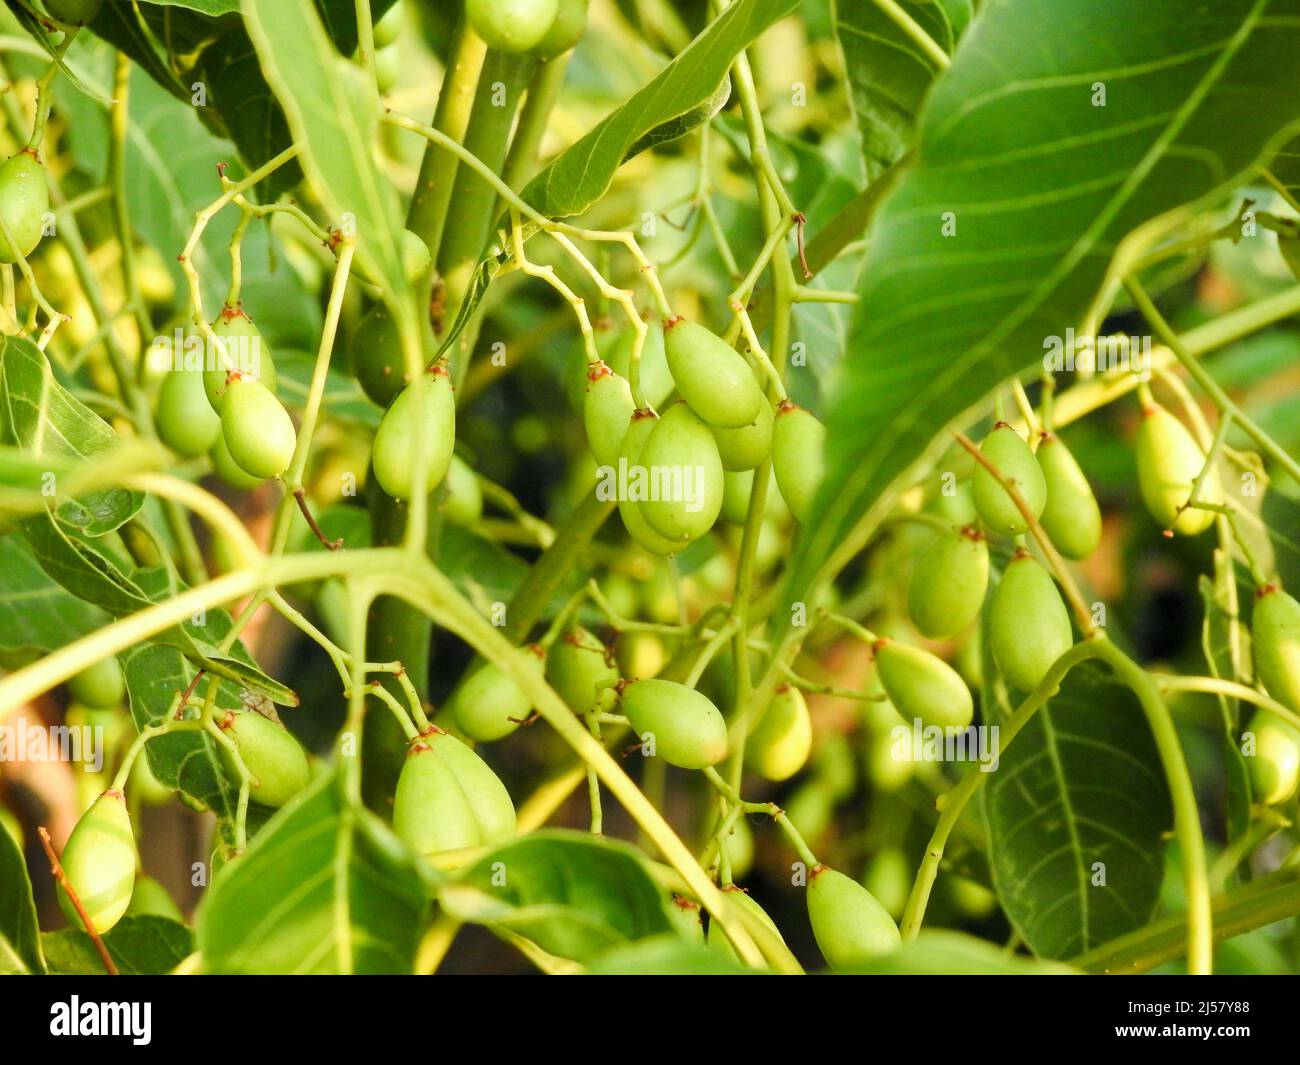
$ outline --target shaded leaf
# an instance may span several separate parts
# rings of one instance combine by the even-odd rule
[[[121,975],[166,975],[193,951],[193,934],[187,926],[172,919],[155,915],[125,916],[101,938]],[[64,975],[103,975],[105,971],[102,960],[90,937],[82,931],[69,928],[42,934],[41,941],[52,973]]]
[[[760,975],[759,971],[746,967],[701,943],[689,942],[674,934],[655,936],[609,950],[599,955],[587,966],[586,973],[593,975]]]
[[[17,841],[4,826],[0,826],[0,972],[17,972],[40,973],[45,972],[45,963],[42,955],[37,917],[30,880],[22,852]]]
[[[1035,976],[1080,974],[1078,970],[1066,964],[1040,961],[1008,954],[1003,949],[970,935],[949,931],[923,931],[913,940],[863,966],[848,970],[855,974],[888,975],[978,975]]]
[[[5,576],[0,591],[0,665],[12,669],[25,665],[46,653],[70,643],[107,623],[109,616],[103,611],[75,595],[57,583],[41,568],[24,537],[15,533],[0,537],[0,572]]]

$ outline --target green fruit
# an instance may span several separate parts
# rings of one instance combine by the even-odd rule
[[[306,787],[311,775],[306,752],[287,729],[254,711],[229,711],[219,723],[221,729],[236,746],[250,777],[250,797],[261,804],[274,807],[282,806]],[[220,748],[222,760],[232,781],[239,781],[238,769],[230,753],[223,744]]]
[[[126,695],[125,681],[116,657],[110,656],[94,663],[70,678],[67,683],[70,692],[75,699],[93,708],[114,708],[121,705]]]
[[[223,435],[219,435],[209,454],[214,471],[221,480],[234,489],[242,491],[250,491],[261,485],[264,479],[249,474],[236,463],[230,453]]]
[[[644,743],[653,740],[655,754],[671,764],[686,769],[700,769],[716,764],[726,756],[728,743],[727,728],[721,713],[709,699],[697,691],[672,681],[650,679],[627,682],[621,694],[622,708],[634,730]]]
[[[980,445],[980,451],[1020,495],[1035,518],[1042,514],[1046,501],[1046,486],[1042,470],[1035,455],[1016,430],[1006,423],[999,422]],[[1004,535],[1017,535],[1025,532],[1029,526],[1013,499],[988,469],[979,464],[973,474],[972,485],[975,504],[981,518],[989,528]]]
[[[881,637],[874,645],[877,667],[881,684],[890,700],[904,720],[920,720],[924,726],[963,729],[970,725],[973,715],[973,703],[971,695],[959,674],[938,657],[921,649]]]
[[[1257,676],[1272,697],[1295,712],[1300,713],[1300,602],[1274,584],[1265,584],[1257,591],[1252,620],[1253,650]]]
[[[448,469],[444,484],[446,494],[441,506],[445,518],[452,523],[464,526],[474,526],[481,520],[483,508],[483,493],[476,474],[464,460],[453,454]]]
[[[750,366],[743,356],[717,336],[701,326],[677,317],[664,322],[664,349],[670,371],[679,392],[699,417],[712,426],[727,429],[738,429],[755,424],[766,401]]]
[[[628,382],[609,368],[603,361],[588,364],[587,373],[588,382],[583,405],[584,422],[590,448],[598,466],[617,466],[620,448],[631,418],[636,408]]]
[[[748,911],[773,933],[780,942],[784,943],[777,925],[755,900],[743,889],[734,884],[728,884],[721,889],[728,902],[741,909]],[[707,940],[708,947],[731,960],[739,961],[739,957],[719,922],[712,918],[708,931]]]
[[[1250,728],[1255,738],[1254,754],[1246,758],[1254,798],[1259,803],[1274,805],[1288,801],[1295,792],[1300,781],[1300,730],[1270,711],[1260,708],[1253,717]]]
[[[212,325],[212,331],[222,343],[222,347],[213,351],[210,356],[215,360],[213,367],[204,371],[203,376],[205,392],[213,409],[220,413],[230,370],[236,370],[247,376],[255,377],[272,393],[277,392],[277,377],[270,349],[251,319],[242,309],[225,306]]]
[[[376,48],[385,48],[396,43],[402,31],[404,23],[404,8],[401,0],[397,0],[380,19],[374,23],[373,32],[374,44]]]
[[[185,919],[182,911],[163,885],[151,876],[141,875],[135,883],[130,903],[125,912],[125,916],[158,916],[182,923]]]
[[[640,358],[640,384],[643,397],[650,406],[657,408],[665,402],[674,389],[674,384],[665,353],[665,333],[657,323],[650,323],[648,327]],[[616,373],[631,381],[630,364],[636,336],[634,329],[624,328],[607,341],[607,351],[602,357]]]
[[[799,689],[787,684],[782,684],[776,689],[768,709],[750,735],[747,745],[747,757],[753,769],[768,780],[779,781],[789,778],[801,769],[807,761],[812,745],[812,721],[804,695]]]
[[[135,759],[129,779],[129,784],[132,794],[147,804],[157,806],[170,801],[174,794],[174,789],[168,787],[158,780],[152,771],[146,751]]]
[[[724,488],[723,471],[716,444],[708,428],[687,404],[679,401],[669,408],[652,430],[640,455],[639,464],[649,477],[652,488],[651,497],[639,502],[639,509],[652,529],[663,537],[682,545],[699,538],[711,529],[720,513]]]
[[[615,687],[619,679],[619,671],[608,648],[595,636],[584,628],[579,627],[566,635],[551,648],[547,662],[547,673],[550,684],[561,698],[575,713],[584,714],[594,709],[607,711],[617,699]]]
[[[646,550],[659,555],[671,555],[680,550],[683,545],[660,534],[649,525],[637,502],[630,498],[629,493],[619,492],[618,497],[619,512],[625,527],[631,537]],[[641,456],[648,439],[659,420],[653,411],[639,410],[634,412],[620,448],[618,467],[631,470],[639,465]]]
[[[995,663],[1010,686],[1021,691],[1032,691],[1040,684],[1055,661],[1071,647],[1074,641],[1068,611],[1053,579],[1046,569],[1026,552],[1020,551],[1007,566],[991,600],[988,617],[988,641]]]
[[[791,511],[800,522],[804,522],[810,513],[824,475],[825,427],[806,411],[786,399],[777,409],[773,431],[772,446],[773,469],[779,489]]]
[[[297,434],[290,416],[278,399],[255,378],[232,371],[226,389],[221,411],[222,434],[231,457],[238,466],[252,476],[267,478],[279,476],[288,468],[297,444]]]
[[[88,24],[94,20],[102,6],[102,0],[45,0],[45,8],[53,18],[67,25],[79,26]]]
[[[958,527],[962,527],[974,524],[978,519],[978,513],[975,506],[972,485],[968,479],[951,484],[951,495],[942,490],[929,501],[927,509]]]
[[[762,463],[771,452],[774,423],[774,414],[771,406],[766,401],[761,405],[756,421],[751,425],[736,429],[713,428],[713,433],[724,468],[729,471],[739,471],[752,470]]]
[[[24,258],[30,255],[42,239],[46,213],[50,210],[46,172],[33,149],[23,149],[8,159],[0,168],[0,217],[13,243],[0,234],[0,263],[17,263],[20,254]]]
[[[693,900],[674,893],[667,908],[670,922],[683,938],[695,943],[703,943],[705,936],[700,905]]]
[[[910,617],[920,632],[933,639],[949,639],[967,628],[978,615],[987,589],[989,570],[988,548],[983,534],[972,525],[952,533],[943,533],[919,556],[913,571],[908,591],[908,609]]]
[[[418,853],[424,856],[478,846],[481,841],[479,824],[468,796],[457,775],[448,763],[427,744],[418,741],[410,746],[398,778],[393,807],[393,827],[396,835]]]
[[[124,795],[119,791],[110,789],[103,792],[79,819],[68,840],[61,859],[62,867],[86,914],[92,929],[99,934],[105,933],[117,923],[129,907],[136,873],[137,857],[132,829]],[[82,922],[66,893],[59,891],[59,903],[75,928],[83,928]]]
[[[473,28],[489,47],[506,53],[520,53],[529,51],[541,43],[557,17],[560,0],[466,0],[466,14]]]
[[[171,450],[184,457],[195,457],[208,451],[215,443],[221,432],[220,419],[207,398],[201,373],[187,370],[171,370],[165,374],[159,394],[155,420],[160,438]]]
[[[752,868],[754,856],[754,839],[748,821],[743,816],[734,823],[722,842],[721,848],[728,861],[732,879],[744,878]]]
[[[888,847],[873,857],[863,877],[864,886],[895,920],[902,916],[912,885],[912,871],[902,850],[896,847]]]
[[[517,828],[515,808],[506,787],[483,759],[470,747],[449,733],[430,726],[422,731],[419,742],[430,748],[455,775],[467,798],[478,828],[479,842],[484,845],[501,843],[515,837]]]
[[[387,494],[397,499],[409,499],[413,485],[413,463],[417,444],[416,405],[423,390],[423,446],[420,450],[426,471],[425,489],[432,492],[447,474],[455,444],[455,401],[449,373],[440,365],[427,370],[414,382],[402,390],[385,413],[376,433],[372,454],[372,462],[376,480]]]
[[[748,470],[739,472],[724,472],[724,489],[721,512],[724,519],[735,525],[744,525],[747,519],[755,471]]]
[[[1154,405],[1144,409],[1135,447],[1140,490],[1149,512],[1162,527],[1180,535],[1194,536],[1208,529],[1215,520],[1215,512],[1196,508],[1180,509],[1189,501],[1193,483],[1205,466],[1205,455],[1183,423],[1162,406]],[[1212,466],[1198,494],[1198,501],[1220,505],[1223,500],[1217,469]]]
[[[543,59],[553,59],[575,47],[583,35],[587,24],[589,0],[559,0],[559,10],[553,23],[537,48],[537,54]]]
[[[386,96],[396,88],[399,82],[402,66],[402,61],[399,48],[394,47],[376,48],[374,59],[375,63],[375,76],[376,88],[380,96]]]
[[[493,663],[481,661],[471,669],[454,690],[444,708],[453,718],[457,726],[467,737],[480,742],[491,742],[512,734],[532,713],[532,702],[518,687],[512,679]],[[540,677],[543,671],[543,653],[536,644],[518,651],[519,661]]]
[[[1060,553],[1070,559],[1084,559],[1091,555],[1100,542],[1102,527],[1101,512],[1094,494],[1081,468],[1063,442],[1053,434],[1044,434],[1036,455],[1046,486],[1046,503],[1040,516],[1043,527]]]
[[[887,911],[867,889],[847,876],[820,864],[811,871],[807,894],[809,918],[818,946],[832,970],[847,972],[899,947],[901,938],[897,927]]]
[[[399,235],[399,256],[404,276],[408,283],[414,284],[424,276],[431,264],[431,254],[425,241],[409,229],[403,229]],[[396,55],[395,49],[392,54]]]
[[[380,407],[387,407],[402,390],[408,381],[403,351],[397,330],[385,305],[379,302],[363,318],[352,337],[351,350],[353,373],[368,398]]]

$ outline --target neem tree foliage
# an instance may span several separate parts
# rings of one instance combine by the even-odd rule
[[[487,926],[504,946],[459,964],[563,972],[993,972],[1295,970],[1300,961],[1297,781],[1300,776],[1300,466],[1294,376],[1300,333],[1300,0],[1053,0],[643,0],[138,0],[7,0],[0,189],[0,774],[0,964],[15,971],[435,972],[467,923]],[[77,765],[54,742],[74,732],[86,741]]]

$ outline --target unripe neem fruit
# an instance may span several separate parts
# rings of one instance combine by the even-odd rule
[[[93,708],[117,708],[126,696],[125,684],[121,669],[115,656],[109,656],[94,663],[70,678],[67,683],[70,692],[75,699]]]
[[[761,906],[742,888],[734,884],[727,884],[722,889],[723,896],[731,903],[753,915],[774,934],[780,942],[785,943],[776,924]],[[707,944],[710,949],[731,960],[739,962],[739,956],[716,918],[711,918],[707,939]]]
[[[808,706],[802,691],[792,685],[784,683],[777,687],[767,710],[750,735],[747,745],[747,757],[754,770],[769,781],[780,781],[789,778],[801,769],[807,761],[812,745],[812,724]]]
[[[449,375],[445,367],[438,365],[426,371],[398,394],[384,415],[377,430],[372,451],[372,463],[376,479],[386,493],[396,499],[409,499],[413,487],[415,446],[417,439],[416,409],[420,392],[423,391],[423,410],[424,446],[421,451],[427,473],[425,487],[428,492],[437,487],[447,474],[455,444],[455,399]]]
[[[755,423],[766,400],[748,363],[736,350],[706,328],[676,316],[664,322],[665,355],[678,391],[699,417],[711,426],[727,429],[739,429]]]
[[[682,548],[682,544],[664,537],[650,526],[637,503],[621,492],[618,504],[620,515],[627,531],[634,541],[650,552],[665,556],[674,554]],[[652,410],[634,410],[621,445],[618,460],[630,470],[638,464],[646,443],[659,419]]]
[[[1018,492],[1035,518],[1040,517],[1046,502],[1046,487],[1043,472],[1033,452],[1017,431],[1005,422],[999,422],[980,445],[980,451]],[[988,469],[980,464],[975,467],[972,479],[974,501],[980,517],[990,529],[1009,536],[1023,533],[1029,528],[1028,523],[1012,498]]]
[[[483,505],[483,494],[477,476],[471,467],[454,453],[449,464],[445,482],[446,495],[441,505],[442,514],[450,522],[464,526],[475,526],[482,517]]]
[[[649,679],[626,682],[621,693],[622,708],[634,730],[643,741],[652,735],[656,754],[672,765],[687,769],[701,769],[716,764],[726,756],[728,740],[726,723],[717,708],[706,696],[684,685],[665,680]]]
[[[713,428],[713,433],[724,468],[729,471],[739,471],[752,470],[762,463],[771,452],[774,423],[774,415],[771,405],[765,401],[761,405],[757,418],[752,425],[736,429]]]
[[[404,355],[398,332],[385,305],[380,302],[364,316],[353,335],[351,347],[353,373],[369,399],[381,407],[387,407],[406,385],[407,379]]]
[[[429,268],[431,261],[430,251],[423,239],[409,229],[403,229],[399,235],[399,256],[406,282],[413,284],[420,280]]]
[[[13,241],[13,245],[0,234],[0,262],[12,264],[17,262],[20,255],[25,258],[31,254],[42,239],[46,213],[50,210],[46,173],[34,150],[25,148],[9,158],[0,168],[0,217]]]
[[[231,711],[217,724],[236,745],[250,777],[250,797],[261,804],[274,807],[282,806],[305,788],[309,781],[310,771],[306,754],[303,748],[287,729],[254,711]],[[222,760],[233,782],[239,780],[238,769],[233,758],[224,746],[218,746]]]
[[[1182,422],[1161,405],[1153,404],[1144,408],[1135,447],[1140,491],[1149,511],[1162,527],[1180,535],[1194,536],[1208,529],[1215,521],[1215,512],[1197,508],[1182,509],[1189,501],[1193,484],[1205,465],[1205,454]],[[1212,466],[1198,494],[1198,501],[1221,505],[1223,498],[1217,469]]]
[[[1262,708],[1255,713],[1250,726],[1255,738],[1254,754],[1246,758],[1253,796],[1256,801],[1268,805],[1275,805],[1288,801],[1295,793],[1300,782],[1300,730],[1269,710]]]
[[[516,812],[508,790],[491,768],[473,749],[451,734],[434,726],[429,726],[420,732],[419,742],[430,748],[455,775],[467,798],[477,826],[480,845],[490,845],[504,842],[515,837],[517,827]]]
[[[202,372],[173,369],[165,374],[159,393],[155,421],[160,438],[171,450],[184,457],[196,457],[211,449],[221,432],[220,418],[206,396]]]
[[[130,904],[136,873],[137,857],[132,829],[124,795],[121,791],[110,789],[102,793],[81,816],[68,839],[61,860],[62,867],[86,914],[92,929],[98,934],[104,934],[119,921]],[[61,907],[74,927],[83,928],[82,922],[65,891],[61,889],[58,894]]]
[[[590,448],[598,466],[616,466],[620,449],[633,413],[636,409],[629,383],[601,360],[587,366],[587,383],[583,408],[584,423]]]
[[[965,729],[973,718],[973,703],[971,694],[958,673],[945,662],[927,651],[886,638],[880,638],[874,645],[878,673],[882,687],[901,717],[906,721],[919,720],[926,726]]]
[[[754,470],[724,473],[724,489],[721,512],[724,519],[735,525],[744,525],[746,521],[753,488]]]
[[[102,0],[44,0],[46,10],[55,19],[67,25],[78,26],[89,24],[98,14],[102,6]]]
[[[662,474],[667,473],[678,490],[660,493],[672,497],[640,501],[639,509],[652,529],[664,537],[681,545],[699,538],[711,529],[720,513],[724,488],[723,471],[716,443],[708,428],[687,404],[679,401],[669,408],[650,433],[639,459],[640,465],[664,485]]]
[[[219,364],[203,372],[204,388],[209,401],[214,410],[220,414],[230,371],[238,371],[247,376],[256,377],[273,395],[277,390],[277,378],[271,351],[250,317],[241,308],[225,306],[212,325],[212,331],[225,347],[212,353]]]
[[[691,943],[703,943],[705,939],[701,908],[694,900],[674,894],[671,899],[667,908],[670,922],[682,937]]]
[[[649,322],[639,362],[639,373],[642,396],[648,405],[656,408],[665,402],[675,387],[665,354],[665,334],[659,322]],[[603,358],[616,373],[631,382],[631,358],[636,338],[636,331],[629,327],[621,330],[607,342]]]
[[[409,747],[397,782],[393,810],[393,828],[397,836],[421,856],[478,846],[481,841],[479,824],[467,794],[457,775],[444,759],[425,743],[417,742]]]
[[[948,639],[963,631],[979,613],[988,586],[989,564],[987,544],[983,534],[971,525],[952,533],[942,533],[919,557],[914,568],[908,590],[908,611],[913,622],[925,636],[935,639]]]
[[[777,407],[772,439],[772,462],[777,484],[790,510],[801,523],[807,520],[824,476],[825,428],[813,415],[786,399]]]
[[[230,453],[223,435],[219,434],[209,454],[215,474],[230,487],[242,491],[250,491],[260,486],[265,479],[249,474],[237,464]]]
[[[443,709],[452,715],[457,727],[467,736],[479,742],[492,742],[513,733],[532,712],[532,702],[507,674],[492,662],[481,662],[474,666],[454,690]],[[519,660],[541,678],[544,668],[544,654],[537,645],[531,645],[518,651]]]
[[[553,59],[575,47],[583,35],[587,24],[589,0],[559,0],[559,8],[556,18],[545,36],[537,47],[537,53],[540,58],[547,60]]]
[[[1091,555],[1100,542],[1102,527],[1101,512],[1095,496],[1080,466],[1063,442],[1054,434],[1044,433],[1036,455],[1046,486],[1046,502],[1040,516],[1040,521],[1056,549],[1068,559],[1084,559]]]
[[[579,626],[555,643],[550,650],[547,661],[547,673],[549,682],[562,699],[575,713],[584,714],[594,709],[608,710],[617,699],[616,685],[619,679],[619,672],[609,649],[592,633]]]
[[[375,48],[385,48],[397,42],[403,28],[404,16],[404,8],[402,2],[397,0],[381,18],[374,23],[373,34]]]
[[[1300,603],[1276,584],[1265,584],[1258,589],[1253,611],[1251,635],[1257,676],[1272,697],[1295,712],[1300,713]]]
[[[1053,578],[1043,566],[1022,549],[1007,566],[994,593],[989,609],[987,635],[993,657],[1008,684],[1021,691],[1032,691],[1040,684],[1055,661],[1071,647],[1074,641],[1068,611]]]
[[[125,916],[161,916],[177,922],[184,923],[184,915],[180,908],[164,886],[154,878],[146,875],[141,875],[135,882],[130,902],[125,912]]]
[[[523,53],[531,50],[542,42],[556,19],[559,9],[559,0],[466,0],[466,14],[473,28],[489,47],[507,53]]]
[[[895,949],[902,943],[899,930],[887,911],[862,885],[845,875],[825,866],[817,866],[810,873],[807,895],[809,917],[817,944],[829,966],[836,971],[851,970]]]
[[[222,435],[231,457],[238,466],[252,476],[266,478],[279,476],[288,468],[297,444],[297,435],[291,417],[279,400],[254,377],[231,371],[221,407]]]

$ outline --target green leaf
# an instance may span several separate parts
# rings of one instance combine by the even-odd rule
[[[322,777],[267,824],[241,858],[221,868],[197,913],[198,944],[205,972],[223,974],[409,973],[430,912],[425,874],[388,828],[367,811],[344,803],[337,774]]]
[[[922,931],[915,940],[906,942],[891,952],[851,971],[855,974],[888,975],[980,975],[1033,976],[1079,974],[1079,970],[1062,963],[1040,961],[1007,954],[1003,949],[970,935],[949,931]]]
[[[1068,958],[1144,925],[1149,919],[1158,898],[1164,867],[1165,834],[1172,825],[1171,803],[1157,752],[1137,697],[1098,663],[1083,663],[1066,676],[1059,693],[1038,711],[1008,747],[982,792],[989,837],[989,861],[1000,904],[1023,941],[1040,957]]]
[[[736,0],[658,75],[537,175],[524,190],[523,198],[544,215],[554,218],[581,214],[606,192],[620,166],[637,150],[667,138],[653,134],[671,132],[675,120],[684,133],[686,117],[694,113],[698,122],[706,109],[718,103],[720,88],[735,57],[772,24],[794,11],[799,0]]]
[[[863,157],[872,180],[913,145],[916,117],[938,70],[936,62],[872,0],[835,0],[834,7],[836,34],[842,50],[852,105],[861,136]],[[973,14],[972,0],[899,0],[899,7],[920,25],[943,51],[950,55]]]
[[[1269,167],[1270,171],[1287,190],[1293,202],[1300,203],[1300,138],[1295,138],[1280,148]]]
[[[155,915],[124,916],[102,939],[119,972],[124,975],[166,975],[193,951],[193,934],[187,926],[172,919]],[[70,928],[41,934],[41,942],[52,973],[64,975],[103,975],[105,971],[102,959],[86,932]]]
[[[108,103],[107,98],[80,79],[67,63],[56,47],[53,40],[40,19],[36,18],[27,7],[16,0],[5,0],[6,5],[22,26],[40,45],[72,85],[80,92],[102,103]]]
[[[264,74],[285,112],[294,139],[301,147],[303,169],[337,225],[358,235],[357,258],[367,275],[381,280],[389,293],[406,290],[397,240],[401,227],[396,194],[374,159],[380,105],[374,87],[357,65],[344,58],[335,48],[310,0],[243,0],[247,28],[260,57]]]
[[[967,32],[950,68],[937,82],[923,113],[917,155],[881,207],[872,227],[847,362],[828,421],[827,476],[794,557],[786,599],[802,600],[820,564],[839,544],[853,543],[892,506],[904,477],[918,472],[944,426],[976,407],[1001,381],[1041,364],[1045,338],[1084,324],[1123,239],[1146,223],[1219,194],[1247,176],[1300,119],[1300,0],[1230,0],[1193,10],[1180,0],[1151,0],[1137,20],[1125,0],[1056,0],[1047,19],[1036,0],[1004,0],[986,7]],[[1107,106],[1094,106],[1099,83],[1106,87]],[[949,211],[957,228],[944,236]]]
[[[687,942],[674,933],[656,936],[605,951],[593,960],[586,970],[589,975],[759,975],[760,971],[746,967],[701,943]]]
[[[42,955],[37,917],[31,885],[23,855],[18,843],[7,829],[0,825],[0,971],[24,971],[30,973],[44,973],[45,963]]]
[[[613,947],[673,930],[665,909],[667,897],[649,875],[637,850],[615,841],[597,841],[582,833],[555,830],[537,832],[493,851],[439,891],[444,909],[460,920],[502,927],[531,940],[551,955],[584,962]]]
[[[20,447],[32,458],[49,454],[57,460],[95,458],[113,449],[119,440],[112,427],[58,384],[43,353],[28,340],[20,337],[4,337],[0,339],[0,421],[4,442]],[[85,493],[80,499],[61,499],[56,509],[59,519],[93,537],[112,531],[136,514],[143,502],[142,494],[119,488],[108,488]]]
[[[24,537],[16,533],[0,537],[0,574],[4,575],[0,589],[0,666],[11,669],[18,668],[103,626],[110,619],[106,613],[76,596],[58,584],[41,568]]]

